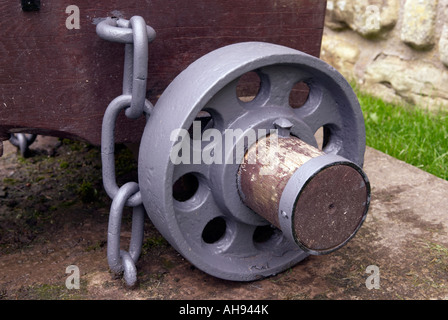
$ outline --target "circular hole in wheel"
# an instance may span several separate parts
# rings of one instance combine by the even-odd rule
[[[192,173],[187,173],[179,178],[173,185],[173,195],[174,199],[180,202],[184,202],[190,199],[194,196],[197,191],[199,187],[199,181],[196,175]]]
[[[264,225],[262,226],[257,226],[254,231],[252,240],[253,240],[254,245],[257,249],[262,251],[267,250],[276,250],[275,248],[281,243],[283,239],[283,235],[281,231],[277,228],[271,225]]]
[[[331,125],[324,125],[317,130],[314,136],[316,140],[318,145],[318,149],[322,151],[327,145],[331,138],[332,132],[333,129],[332,129]]]
[[[274,228],[270,225],[264,225],[262,226],[257,226],[253,234],[253,241],[260,244],[269,241],[271,238],[275,233],[275,228]]]
[[[315,138],[317,143],[318,147],[319,150],[323,150],[324,144],[324,132],[325,130],[323,126],[319,128],[314,135]]]
[[[213,128],[214,123],[212,115],[209,112],[202,110],[196,115],[194,122],[193,122],[188,130],[191,139],[200,139],[205,130],[212,128]]]
[[[307,100],[308,100],[310,89],[308,85],[304,82],[302,81],[295,84],[290,93],[289,99],[289,103],[292,108],[299,108],[304,105]]]
[[[249,102],[255,99],[258,94],[260,90],[261,84],[261,80],[259,76],[255,71],[251,71],[241,76],[238,82],[236,89],[236,93],[239,100],[243,102]]]
[[[335,154],[341,151],[342,146],[342,142],[338,136],[338,130],[339,130],[337,126],[333,124],[327,124],[318,129],[315,135],[315,137],[319,147],[319,149],[326,153],[333,153]]]
[[[224,236],[226,232],[227,226],[225,219],[221,217],[216,217],[207,223],[202,233],[202,238],[204,242],[208,244],[212,244],[217,242]]]

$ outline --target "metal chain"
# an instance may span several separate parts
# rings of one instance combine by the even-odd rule
[[[147,71],[148,67],[148,45],[155,37],[155,31],[147,25],[142,17],[134,16],[130,20],[107,18],[98,24],[96,30],[98,35],[105,40],[121,43],[125,43],[125,52],[123,82],[123,94],[114,99],[107,108],[103,117],[101,143],[102,172],[104,188],[112,201],[109,218],[107,256],[110,269],[114,272],[119,273],[123,272],[127,285],[133,286],[137,280],[136,263],[140,255],[142,247],[145,210],[142,204],[142,199],[138,184],[130,181],[119,188],[116,182],[115,167],[115,124],[120,111],[125,110],[126,116],[135,120],[144,114],[148,118],[154,106],[146,99]],[[133,207],[132,230],[129,251],[120,250],[120,235],[121,223],[124,206]]]
[[[110,212],[108,230],[107,252],[109,266],[112,271],[116,273],[124,272],[124,277],[126,282],[129,286],[133,286],[137,280],[137,274],[135,265],[141,253],[143,238],[143,228],[145,211],[143,205],[134,206],[133,210],[131,240],[130,242],[129,251],[120,250],[120,233],[123,210],[126,202],[130,196],[139,190],[138,184],[134,182],[129,182],[122,186],[113,200]]]

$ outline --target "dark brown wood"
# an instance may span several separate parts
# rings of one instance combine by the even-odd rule
[[[304,0],[247,0],[211,1],[207,0],[97,1],[77,0],[76,4],[80,10],[80,29],[66,29],[65,22],[68,16],[65,10],[69,3],[52,0],[42,1],[40,11],[22,12],[20,1],[0,0],[1,55],[0,66],[0,138],[4,139],[11,132],[23,132],[43,134],[87,140],[95,145],[100,143],[100,128],[104,111],[110,101],[121,93],[124,45],[102,41],[95,33],[95,23],[101,18],[115,15],[129,19],[134,15],[141,15],[157,32],[157,39],[150,45],[148,97],[153,103],[172,80],[193,61],[216,48],[232,43],[246,41],[264,41],[288,46],[318,56],[320,49],[326,1]],[[138,142],[143,131],[144,119],[137,123],[120,115],[117,131],[117,142]]]
[[[297,198],[292,200],[294,204],[294,212],[291,218],[294,237],[304,248],[318,252],[328,251],[345,243],[355,232],[361,224],[368,205],[368,186],[366,180],[357,169],[345,163],[336,162],[330,166],[323,169],[318,169],[298,193]],[[324,155],[323,152],[294,137],[284,138],[277,138],[277,143],[270,142],[271,137],[261,139],[248,150],[238,172],[238,186],[242,200],[247,206],[270,222],[274,226],[281,228],[279,221],[279,205],[281,197],[286,185],[294,173],[305,163],[313,158]]]

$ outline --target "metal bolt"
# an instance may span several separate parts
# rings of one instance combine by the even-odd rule
[[[293,124],[287,119],[283,118],[279,118],[274,121],[274,125],[278,131],[278,136],[286,138],[290,136],[290,131],[293,126]]]

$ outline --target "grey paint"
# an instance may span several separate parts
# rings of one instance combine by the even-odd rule
[[[250,281],[278,273],[296,264],[310,254],[301,249],[278,230],[266,243],[256,243],[252,237],[257,227],[269,223],[243,205],[237,191],[236,180],[238,164],[187,165],[183,164],[175,165],[170,161],[170,153],[176,142],[170,140],[171,131],[181,128],[189,129],[199,111],[206,110],[213,116],[213,126],[223,132],[228,128],[254,129],[258,128],[275,129],[274,121],[279,118],[288,119],[293,125],[291,133],[311,145],[318,146],[313,134],[322,126],[327,124],[331,134],[324,152],[341,156],[362,167],[365,148],[365,136],[363,116],[356,96],[347,82],[336,70],[319,59],[290,48],[261,42],[248,42],[227,46],[207,54],[192,64],[171,83],[159,99],[148,121],[142,138],[139,155],[139,185],[143,203],[150,219],[172,246],[194,265],[205,272],[220,278],[239,281]],[[256,69],[261,79],[261,88],[256,98],[252,102],[244,103],[237,98],[235,91],[239,76]],[[173,199],[172,184],[181,176],[189,172],[198,177],[199,187],[195,195],[187,201],[179,202]],[[201,234],[207,223],[218,216],[226,220],[226,232],[220,240],[211,244],[203,242]],[[295,110],[288,105],[289,93],[295,83],[305,81],[310,88],[310,95],[304,106]],[[232,157],[229,152],[225,157]]]

